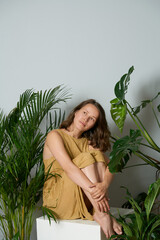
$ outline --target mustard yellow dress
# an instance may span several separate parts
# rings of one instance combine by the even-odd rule
[[[58,162],[53,156],[49,159],[44,159],[45,172],[46,174],[50,168],[50,174],[58,174],[61,176],[53,177],[49,178],[45,183],[43,189],[43,206],[44,206],[54,211],[58,219],[77,219],[81,218],[82,219],[93,220],[92,213],[89,212],[85,204],[82,189],[71,180],[66,174]],[[63,140],[65,148],[71,159],[75,165],[81,169],[86,167],[96,162],[105,162],[103,155],[99,150],[89,150],[88,144],[88,140],[85,138],[81,138],[77,139],[69,135],[61,129],[56,129],[61,136]]]

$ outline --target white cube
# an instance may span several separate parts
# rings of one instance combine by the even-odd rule
[[[50,224],[48,219],[45,215],[45,217],[40,217],[36,219],[37,225],[37,240],[91,240],[106,240],[106,238],[98,223],[94,221],[84,220],[79,219],[75,220],[57,220],[57,224],[54,220],[51,220],[51,224]],[[132,212],[134,211],[130,209],[116,208],[111,208],[111,214],[112,214],[117,217],[118,215],[118,210],[121,215],[127,214]]]

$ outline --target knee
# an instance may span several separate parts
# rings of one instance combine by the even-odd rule
[[[84,153],[80,153],[77,157],[72,160],[74,164],[78,166],[80,168],[85,168],[85,167],[94,163],[95,163],[95,160],[91,153],[87,152],[82,152]]]

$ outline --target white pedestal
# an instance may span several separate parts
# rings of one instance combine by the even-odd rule
[[[37,227],[37,240],[91,240],[106,240],[106,238],[100,227],[95,221],[83,220],[80,219],[76,220],[57,220],[57,224],[54,220],[51,220],[51,225],[47,217],[41,217],[36,219]],[[118,217],[118,209],[120,213],[122,215],[127,214],[132,212],[134,211],[130,209],[116,208],[111,208],[111,212],[114,216]]]

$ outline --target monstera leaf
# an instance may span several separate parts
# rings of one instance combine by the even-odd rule
[[[127,91],[130,80],[130,76],[132,73],[134,69],[133,65],[128,71],[128,73],[123,75],[120,80],[121,81],[118,81],[116,85],[115,84],[115,88],[114,91],[117,98],[122,101],[125,99],[125,95]]]
[[[120,103],[118,98],[116,98],[114,99],[110,102],[111,104],[111,109],[110,111],[112,118],[117,126],[122,133],[124,125],[124,124],[126,117],[127,112],[126,108],[127,110],[126,104],[125,104],[121,102]]]
[[[110,110],[112,118],[117,126],[122,133],[123,129],[123,128],[126,117],[127,111],[127,107],[125,99],[125,94],[127,93],[128,87],[130,80],[130,76],[132,73],[134,69],[133,65],[128,71],[128,73],[123,75],[120,80],[116,84],[114,90],[116,97],[116,98],[110,101],[111,105],[111,110]]]
[[[132,130],[131,128],[130,133],[130,135],[129,136],[125,136],[120,139],[116,140],[113,146],[113,149],[109,156],[110,160],[109,167],[110,172],[117,172],[122,171],[122,170],[127,163],[132,153],[136,152],[138,150],[140,142],[141,142],[142,138],[141,137],[140,138],[141,134],[139,130]]]

